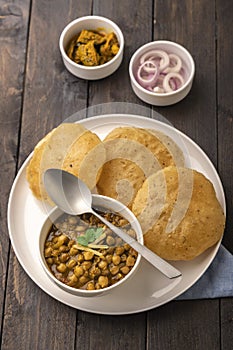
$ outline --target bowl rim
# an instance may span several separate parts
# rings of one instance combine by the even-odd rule
[[[89,15],[87,16],[83,16],[75,19],[67,24],[62,31],[59,40],[59,47],[63,58],[67,60],[73,67],[88,71],[92,71],[102,69],[114,63],[122,55],[124,47],[124,37],[122,32],[119,26],[114,22],[108,18],[106,17],[94,15]],[[66,53],[65,49],[63,44],[64,38],[69,29],[73,27],[77,23],[79,23],[86,20],[100,20],[109,24],[114,28],[114,33],[121,38],[120,39],[121,43],[119,43],[119,50],[115,56],[109,61],[101,65],[95,66],[85,66],[77,63],[70,59]]]
[[[189,51],[183,46],[175,42],[167,40],[154,40],[156,41],[149,42],[139,47],[134,53],[131,57],[129,65],[129,73],[131,81],[140,91],[149,95],[152,97],[157,97],[164,98],[175,95],[181,92],[187,88],[187,87],[192,81],[194,77],[195,71],[195,63],[193,58]],[[182,86],[178,89],[174,91],[165,93],[160,93],[152,92],[146,89],[139,84],[136,79],[133,72],[133,67],[135,63],[135,59],[139,56],[141,52],[148,48],[148,49],[155,44],[162,44],[174,46],[184,52],[189,59],[191,64],[191,70],[188,78],[184,85]]]
[[[114,288],[121,285],[122,283],[127,281],[132,275],[134,271],[138,268],[141,260],[141,256],[138,252],[138,255],[135,264],[129,273],[123,278],[114,284],[102,289],[96,290],[89,290],[74,288],[65,284],[60,281],[51,273],[46,265],[46,261],[41,248],[43,245],[46,237],[46,235],[42,242],[41,236],[44,228],[47,223],[48,225],[48,220],[51,220],[49,216],[55,215],[56,211],[61,213],[56,217],[58,218],[64,213],[61,209],[55,206],[50,211],[44,220],[41,227],[38,241],[39,249],[39,258],[40,262],[48,277],[63,290],[77,296],[82,297],[97,296],[109,292]],[[117,205],[121,206],[121,210],[125,210],[132,218],[134,222],[136,222],[138,229],[136,233],[138,241],[144,244],[142,229],[138,220],[131,210],[119,201],[110,197],[105,196],[97,194],[91,195],[95,198],[101,198],[109,200],[111,202],[117,202]],[[125,215],[121,214],[123,217]]]

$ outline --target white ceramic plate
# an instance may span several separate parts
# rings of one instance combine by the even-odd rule
[[[143,259],[138,271],[129,282],[118,288],[108,295],[91,298],[85,298],[71,295],[62,290],[49,279],[39,262],[38,254],[38,240],[40,228],[46,216],[46,212],[42,204],[33,197],[26,181],[26,167],[29,161],[30,155],[21,168],[13,184],[8,203],[8,225],[10,238],[16,255],[23,268],[36,284],[47,293],[62,303],[81,310],[101,314],[130,314],[148,310],[155,308],[172,300],[190,288],[204,273],[214,258],[220,246],[220,242],[206,251],[194,260],[186,262],[173,262],[174,266],[182,271],[182,278],[170,280],[164,276]],[[190,138],[167,124],[145,117],[130,115],[111,115],[94,117],[80,121],[85,127],[94,131],[102,138],[114,127],[128,125],[146,128],[153,128],[162,131],[174,139],[186,154],[186,160],[189,166],[205,174],[212,182],[215,188],[217,196],[225,212],[225,199],[222,185],[216,170],[207,156]]]

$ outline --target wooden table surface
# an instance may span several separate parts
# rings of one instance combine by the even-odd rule
[[[101,315],[84,312],[62,304],[45,293],[31,280],[20,265],[10,244],[7,225],[7,205],[9,193],[14,179],[22,164],[39,140],[49,131],[75,112],[91,106],[108,102],[128,102],[152,108],[139,100],[131,89],[128,72],[128,66],[131,55],[139,46],[153,40],[162,39],[175,41],[185,46],[193,55],[196,65],[196,74],[192,90],[184,100],[170,107],[152,107],[168,119],[173,125],[193,139],[206,153],[216,167],[225,189],[228,211],[227,224],[223,240],[224,245],[233,253],[232,215],[233,203],[233,172],[232,149],[233,144],[232,63],[232,22],[233,0],[180,1],[158,0],[76,0],[18,0],[6,1],[0,0],[0,171],[1,175],[0,196],[0,325],[1,329],[0,338],[1,349],[129,349],[172,349],[225,350],[232,349],[233,337],[233,298],[185,301],[172,301],[158,308],[136,314],[119,316]],[[59,36],[66,23],[78,17],[91,14],[102,15],[114,20],[122,29],[125,39],[125,50],[122,65],[113,75],[100,81],[84,81],[73,76],[65,69],[60,56],[58,45]]]

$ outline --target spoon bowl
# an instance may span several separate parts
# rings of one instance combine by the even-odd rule
[[[92,194],[86,184],[77,177],[61,169],[48,169],[44,174],[44,183],[47,193],[55,204],[66,213],[73,215],[78,215],[86,213],[92,213],[115,233],[124,241],[127,243],[140,254],[150,263],[166,276],[171,279],[181,276],[181,272],[140,243],[122,230],[112,224],[92,209]]]

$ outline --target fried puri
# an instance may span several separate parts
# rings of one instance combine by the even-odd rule
[[[118,199],[130,208],[137,192],[141,187],[143,183],[150,175],[167,166],[176,164],[176,160],[168,146],[168,138],[171,142],[169,143],[173,146],[172,140],[161,133],[156,134],[146,129],[131,127],[118,127],[109,133],[104,140],[106,152],[106,162],[103,167],[99,180],[97,184],[98,193],[107,196]],[[177,145],[173,147],[179,155],[179,165],[183,165],[183,157],[182,152]]]
[[[81,178],[92,190],[96,184],[98,171],[101,167],[105,159],[105,151],[98,136],[89,131],[80,124],[72,123],[63,123],[54,129],[39,142],[35,148],[30,162],[27,168],[26,175],[31,191],[38,200],[50,201],[43,185],[43,173],[50,168],[57,168],[66,170]],[[103,159],[102,163],[98,166],[97,162]]]
[[[144,183],[141,189],[139,190],[133,203],[132,210],[140,222],[144,235],[144,242],[147,247],[164,259],[173,260],[191,260],[199,255],[219,241],[222,237],[225,225],[225,216],[222,208],[218,200],[212,183],[201,173],[191,169],[179,167],[169,166],[150,176]]]

